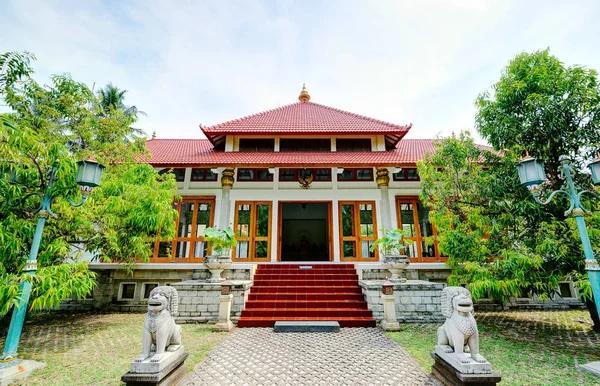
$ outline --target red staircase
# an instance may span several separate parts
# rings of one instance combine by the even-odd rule
[[[238,327],[273,327],[276,321],[338,321],[341,327],[375,327],[376,323],[369,309],[358,284],[358,277],[352,264],[270,264],[258,266],[254,278],[254,284],[250,292],[248,300],[238,322]],[[310,269],[303,269],[299,267],[313,267]]]

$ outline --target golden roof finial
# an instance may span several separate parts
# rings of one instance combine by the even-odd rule
[[[309,101],[311,97],[310,96],[306,89],[306,86],[304,82],[303,85],[302,90],[298,98],[300,101],[305,102]]]

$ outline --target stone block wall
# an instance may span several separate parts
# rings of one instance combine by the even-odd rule
[[[221,290],[221,285],[218,283],[209,283],[205,281],[197,280],[191,280],[174,284],[173,287],[177,289],[179,297],[179,303],[178,316],[174,319],[179,323],[210,322],[217,322],[219,318],[219,306]],[[252,282],[248,280],[230,280],[233,284],[232,288],[233,300],[231,318],[235,324],[239,318],[248,298]]]
[[[441,313],[441,305],[440,301],[441,293],[445,285],[440,283],[435,283],[417,280],[408,280],[406,283],[394,283],[394,289],[396,316],[398,322],[413,323],[432,323],[443,322],[445,319]],[[384,320],[383,301],[381,294],[383,280],[360,280],[359,282],[369,307],[373,313],[373,317],[378,321]]]
[[[204,279],[211,277],[210,271],[204,268],[172,269],[167,268],[161,269],[136,269],[129,274],[123,265],[116,269],[92,269],[98,274],[97,279],[98,284],[89,298],[84,300],[70,301],[63,301],[59,309],[73,311],[91,311],[95,310],[125,312],[147,312],[147,299],[146,295],[154,285],[172,285],[195,278]],[[250,269],[228,269],[223,272],[222,276],[235,280],[250,280]],[[124,293],[124,285],[129,289],[129,293]]]

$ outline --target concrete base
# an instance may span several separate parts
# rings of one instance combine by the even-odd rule
[[[340,332],[340,326],[339,322],[333,321],[275,321],[274,332]]]
[[[384,320],[381,324],[381,328],[385,331],[399,331],[401,330],[399,322],[395,321],[388,321]]]
[[[432,374],[446,386],[462,386],[466,385],[471,386],[494,386],[501,381],[501,377],[497,374],[493,373],[487,374],[465,374],[460,372],[447,362],[438,356],[436,353],[432,352],[431,355],[435,362],[432,368]]]
[[[445,352],[441,346],[435,346],[435,354],[457,370],[459,373],[466,374],[492,374],[492,369],[491,364],[487,361],[483,362],[483,363],[475,361],[470,354],[465,353],[459,354],[453,352],[449,353]]]
[[[597,376],[600,376],[600,361],[594,361],[596,362],[591,362],[584,365],[582,365],[578,366],[579,369],[583,371],[591,373]]]
[[[4,386],[8,385],[14,381],[18,379],[24,378],[28,376],[35,370],[41,368],[46,367],[45,363],[35,361],[31,360],[27,360],[15,359],[15,360],[0,363],[0,386]]]
[[[228,332],[232,330],[235,327],[231,320],[227,320],[229,321],[220,321],[214,325],[213,331],[222,332]]]
[[[127,386],[168,386],[177,385],[184,375],[185,373],[185,369],[184,362],[188,355],[189,354],[185,352],[181,355],[173,362],[158,373],[132,373],[131,371],[125,374],[121,377],[121,381],[125,382]]]
[[[151,362],[151,358],[155,355],[155,351],[151,351],[148,358],[141,362],[132,361],[130,371],[131,373],[150,374],[158,373],[168,368],[172,368],[172,364],[180,362],[181,357],[187,355],[184,351],[184,347],[180,345],[172,349],[173,346],[169,346],[159,362]]]

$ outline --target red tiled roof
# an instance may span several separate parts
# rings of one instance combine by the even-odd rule
[[[311,102],[298,102],[274,109],[207,127],[200,125],[201,130],[217,148],[222,147],[226,134],[275,134],[279,135],[316,134],[384,134],[392,147],[411,129],[411,124],[403,126],[390,123]]]
[[[290,167],[323,166],[393,166],[412,165],[423,158],[426,153],[435,152],[434,139],[405,139],[399,142],[395,149],[386,151],[362,152],[300,152],[296,153],[284,152],[226,152],[214,149],[208,140],[188,139],[154,139],[146,142],[151,154],[150,164],[157,166],[192,166],[196,165],[209,167],[228,166],[243,166],[266,167],[286,166]]]

